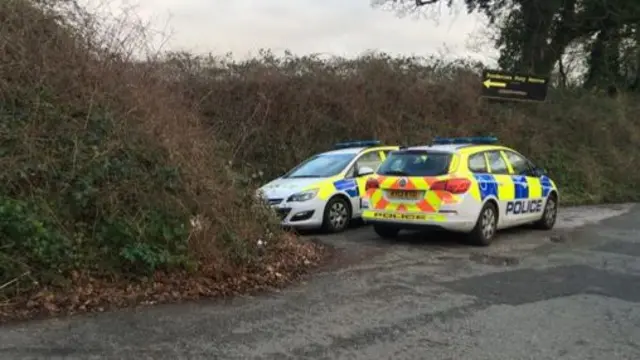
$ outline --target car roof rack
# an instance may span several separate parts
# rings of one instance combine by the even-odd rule
[[[475,137],[450,137],[452,138],[435,137],[432,141],[431,145],[442,145],[457,144],[464,145],[462,144],[475,145],[485,145],[494,144],[498,142],[498,138],[494,136],[479,136]]]
[[[334,145],[334,149],[345,149],[349,148],[366,147],[381,146],[381,141],[377,140],[359,140],[357,141],[352,141],[337,143]]]

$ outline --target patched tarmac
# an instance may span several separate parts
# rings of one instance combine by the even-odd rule
[[[557,230],[549,232],[520,229],[503,232],[491,247],[481,248],[464,245],[459,237],[445,234],[406,234],[396,241],[379,240],[368,226],[321,238],[338,249],[339,261],[302,283],[280,292],[260,296],[131,310],[40,321],[0,327],[0,359],[363,359],[485,359],[489,360],[550,359],[640,359],[640,207],[627,205],[563,209]]]

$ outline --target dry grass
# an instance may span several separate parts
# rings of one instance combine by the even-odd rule
[[[183,93],[198,105],[210,128],[225,139],[232,150],[235,162],[255,172],[263,171],[266,177],[276,176],[311,154],[346,139],[376,138],[391,143],[418,144],[439,136],[496,135],[506,144],[519,149],[549,171],[559,184],[565,203],[617,202],[639,200],[640,194],[635,187],[640,179],[640,170],[635,169],[640,141],[639,97],[630,95],[615,99],[578,90],[551,90],[547,102],[539,104],[525,103],[490,103],[479,98],[481,88],[479,76],[481,64],[461,62],[447,63],[437,59],[391,58],[384,55],[373,55],[353,60],[336,59],[329,61],[311,58],[277,58],[268,55],[240,64],[213,58],[174,56],[166,60],[167,66],[177,63],[190,65],[171,67],[184,69]]]
[[[296,271],[296,266],[307,267],[315,258],[314,246],[296,242],[280,229],[269,210],[254,204],[254,189],[238,183],[226,160],[230,157],[227,148],[216,143],[216,134],[202,124],[200,116],[185,98],[171,91],[155,63],[133,63],[127,44],[114,44],[108,33],[101,33],[94,17],[64,2],[56,2],[56,12],[46,4],[25,0],[8,0],[0,3],[0,174],[3,186],[0,192],[0,294],[13,305],[1,307],[0,318],[31,300],[49,309],[53,300],[45,294],[79,288],[98,281],[106,298],[118,292],[126,278],[165,274],[195,274],[213,281],[226,281],[235,274],[262,274],[268,266]],[[189,222],[196,215],[201,226],[196,229]],[[258,239],[268,240],[267,246],[258,246]],[[130,36],[128,41],[135,44],[139,39]]]

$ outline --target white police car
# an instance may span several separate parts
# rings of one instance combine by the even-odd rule
[[[345,230],[352,219],[362,217],[361,196],[364,192],[367,179],[385,159],[388,152],[399,149],[398,146],[382,146],[379,141],[356,141],[336,144],[333,150],[314,155],[280,177],[266,184],[259,189],[259,193],[279,215],[282,221],[282,225],[294,228],[307,229],[321,228],[328,232],[339,232]]]
[[[497,230],[532,223],[542,229],[550,229],[555,225],[560,191],[544,171],[514,149],[497,144],[498,139],[494,137],[473,137],[468,138],[436,138],[430,145],[410,147],[392,152],[365,185],[365,194],[362,201],[363,219],[372,224],[375,232],[381,237],[392,238],[402,229],[423,228],[437,228],[452,231],[467,233],[473,242],[480,245],[487,245],[492,241]]]

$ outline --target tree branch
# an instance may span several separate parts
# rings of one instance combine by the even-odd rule
[[[433,4],[438,2],[440,0],[415,0],[415,3],[417,7]]]

